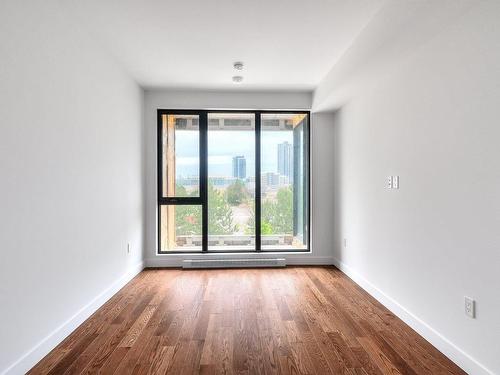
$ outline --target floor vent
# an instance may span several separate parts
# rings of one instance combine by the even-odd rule
[[[265,267],[286,267],[286,260],[283,258],[265,258],[263,259],[232,259],[206,260],[202,259],[184,260],[183,263],[183,268],[187,269],[206,268],[242,268]]]

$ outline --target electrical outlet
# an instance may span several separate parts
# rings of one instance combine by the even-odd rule
[[[475,301],[471,298],[466,296],[465,299],[465,314],[471,318],[475,318]]]
[[[127,244],[127,254],[130,254],[131,250],[131,246],[130,242],[128,243]]]

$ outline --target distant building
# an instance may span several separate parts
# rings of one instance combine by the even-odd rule
[[[241,179],[245,179],[246,177],[246,160],[244,156],[234,156],[232,160],[233,177],[236,178]]]
[[[199,177],[197,176],[189,176],[187,177],[180,177],[176,178],[176,184],[186,187],[195,187],[199,186]]]
[[[234,177],[220,176],[213,176],[208,178],[210,184],[212,184],[215,188],[222,189],[226,188],[237,180],[238,179]]]
[[[288,180],[290,183],[293,182],[293,145],[287,142],[283,142],[285,143],[278,144],[278,172],[280,175],[288,177]]]
[[[289,178],[286,176],[280,175],[279,173],[271,172],[266,172],[261,174],[261,187],[263,191],[265,191],[269,189],[276,189],[282,186],[285,186],[289,184]]]
[[[209,176],[208,181],[212,186],[216,188],[223,189],[229,186],[239,179],[233,177],[225,176]],[[189,176],[191,177],[182,177],[175,180],[177,184],[184,187],[189,190],[194,188],[198,188],[200,182],[199,177]]]
[[[279,184],[279,179],[280,175],[276,173],[270,172],[266,172],[261,175],[261,184],[264,189],[267,187],[277,187]]]

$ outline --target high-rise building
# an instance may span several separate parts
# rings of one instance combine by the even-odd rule
[[[232,160],[233,177],[240,179],[245,179],[246,177],[246,160],[244,156],[234,156]]]
[[[288,177],[290,184],[293,180],[293,146],[286,141],[278,145],[278,172],[280,175]]]

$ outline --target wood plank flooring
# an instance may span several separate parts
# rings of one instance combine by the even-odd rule
[[[151,269],[143,271],[33,368],[28,374],[273,374],[465,374],[462,370],[334,267],[293,267],[282,269],[206,270]]]

